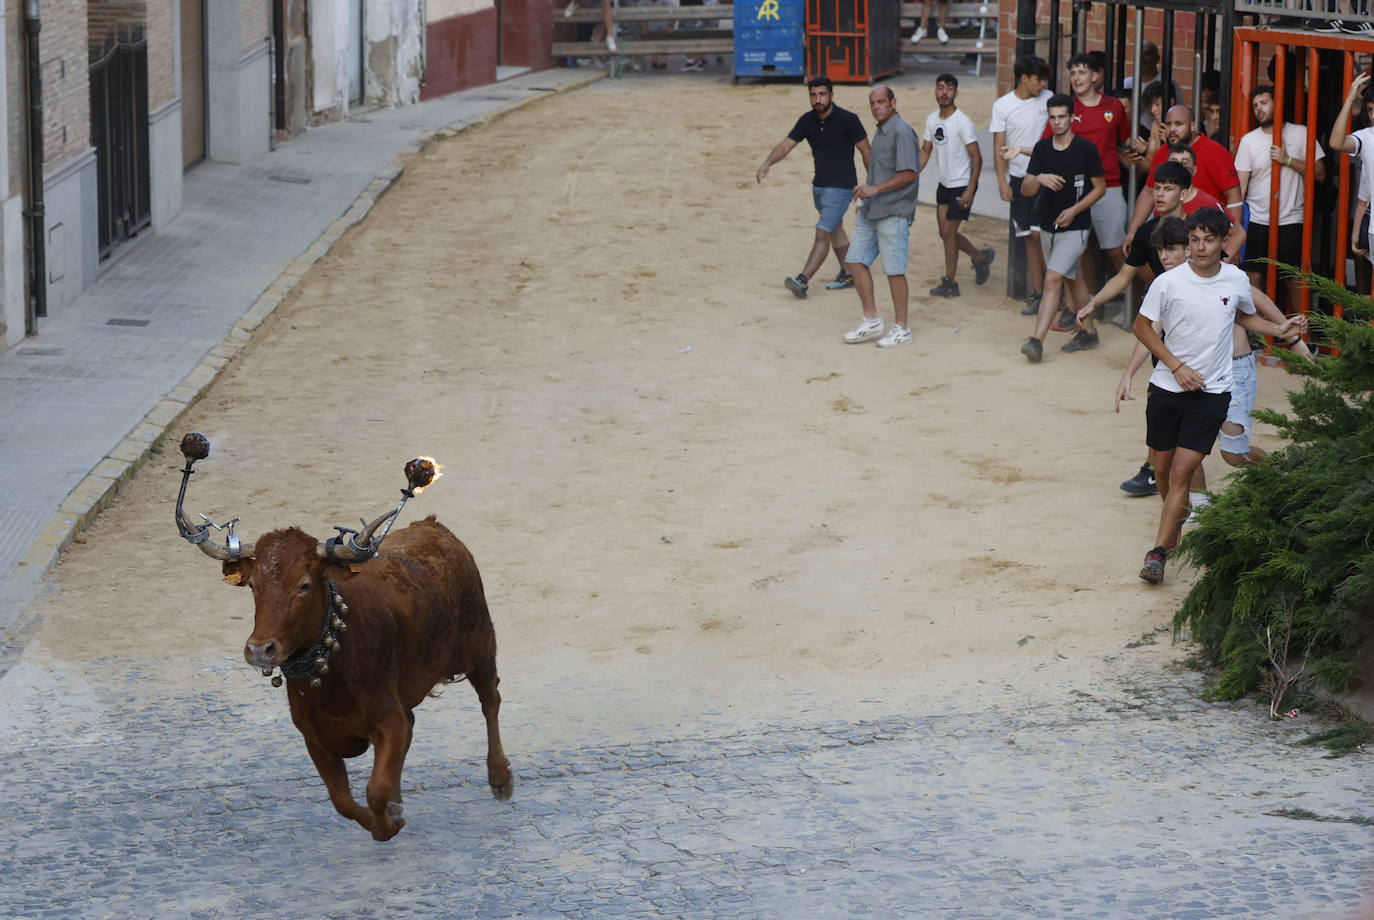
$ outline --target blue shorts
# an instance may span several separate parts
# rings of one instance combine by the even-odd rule
[[[816,227],[832,234],[842,223],[845,211],[853,199],[852,190],[840,188],[820,187],[813,187],[813,201],[819,217]]]
[[[1257,397],[1258,383],[1256,360],[1253,352],[1233,359],[1232,364],[1233,380],[1230,402],[1225,420],[1240,425],[1243,430],[1240,435],[1229,435],[1224,430],[1219,432],[1217,438],[1219,448],[1227,453],[1243,455],[1249,452],[1252,426],[1251,414]]]
[[[906,271],[909,245],[909,229],[911,221],[901,216],[888,216],[871,223],[861,215],[856,215],[854,232],[845,257],[846,262],[871,266],[876,258],[881,257],[885,274],[889,276],[905,275]]]

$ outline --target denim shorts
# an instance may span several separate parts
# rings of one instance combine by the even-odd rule
[[[872,222],[856,214],[854,230],[845,258],[846,263],[856,263],[871,266],[875,259],[881,256],[884,272],[888,276],[905,275],[908,255],[910,220],[900,216],[888,216]]]
[[[816,227],[832,234],[842,223],[845,211],[853,199],[852,190],[840,188],[820,187],[813,187],[813,201],[819,217]]]
[[[1256,359],[1253,353],[1233,358],[1232,363],[1233,381],[1230,401],[1225,420],[1239,425],[1244,429],[1240,435],[1228,435],[1224,430],[1218,433],[1218,448],[1228,453],[1244,455],[1249,451],[1252,426],[1251,414],[1254,407],[1258,389],[1258,383]]]

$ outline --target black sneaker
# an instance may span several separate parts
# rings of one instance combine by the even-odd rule
[[[974,264],[975,276],[975,282],[978,286],[984,284],[990,276],[990,267],[996,255],[996,251],[991,248],[987,248],[980,250],[983,260]]]
[[[1065,352],[1073,352],[1095,348],[1099,346],[1099,338],[1098,333],[1084,330],[1079,330],[1070,341],[1063,345],[1061,350]]]
[[[1034,337],[1030,337],[1026,343],[1021,346],[1020,350],[1030,363],[1040,363],[1043,356],[1043,347],[1041,341]]]
[[[848,273],[847,271],[841,270],[837,275],[835,279],[827,284],[827,290],[838,290],[852,288],[854,283],[852,274]]]
[[[1051,330],[1057,332],[1074,332],[1079,328],[1076,314],[1070,310],[1064,310],[1051,326]]]
[[[804,299],[807,297],[807,280],[804,275],[799,274],[794,277],[787,277],[784,282],[785,287],[793,293],[797,298]]]
[[[947,276],[942,276],[940,284],[929,290],[932,296],[951,298],[961,296],[959,287],[957,283]]]
[[[1042,299],[1041,293],[1037,292],[1032,292],[1027,298],[1025,306],[1020,310],[1020,314],[1024,316],[1029,316],[1038,315]]]
[[[1158,494],[1158,488],[1152,466],[1147,463],[1142,466],[1137,474],[1120,484],[1120,489],[1132,496],[1139,497],[1152,496]]]
[[[1169,552],[1163,548],[1157,546],[1146,554],[1143,566],[1139,573],[1141,579],[1152,584],[1161,584],[1164,579],[1164,568]]]

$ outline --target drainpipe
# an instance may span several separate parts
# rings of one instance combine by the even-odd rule
[[[27,36],[27,84],[29,151],[28,163],[29,205],[26,215],[30,222],[30,238],[29,307],[26,318],[26,334],[35,335],[38,331],[37,318],[46,318],[46,284],[45,217],[43,183],[44,140],[43,135],[44,116],[39,36],[41,25],[39,14],[39,0],[25,0],[24,29]]]

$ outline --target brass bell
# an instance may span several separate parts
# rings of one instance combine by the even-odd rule
[[[343,621],[339,620],[336,627],[340,633],[347,631],[347,625]]]
[[[325,647],[332,650],[337,646],[337,641],[331,636],[327,636],[322,640]]]
[[[279,675],[272,677],[271,681],[272,687],[279,687],[282,685],[283,681],[282,677]]]
[[[341,619],[336,616],[332,618],[331,627],[337,631],[343,631],[346,627],[342,619]]]
[[[327,659],[323,656],[319,656],[314,659],[314,665],[318,668],[322,668],[326,666]]]
[[[349,612],[349,608],[347,604],[343,602],[341,597],[338,604],[338,611],[341,616],[346,616]]]
[[[311,678],[310,685],[312,688],[316,688],[320,687],[322,682],[319,677]]]
[[[262,668],[261,671],[262,675],[269,677],[272,675],[273,669],[271,668]]]
[[[329,667],[326,663],[320,666],[318,674],[324,675],[329,673]]]

